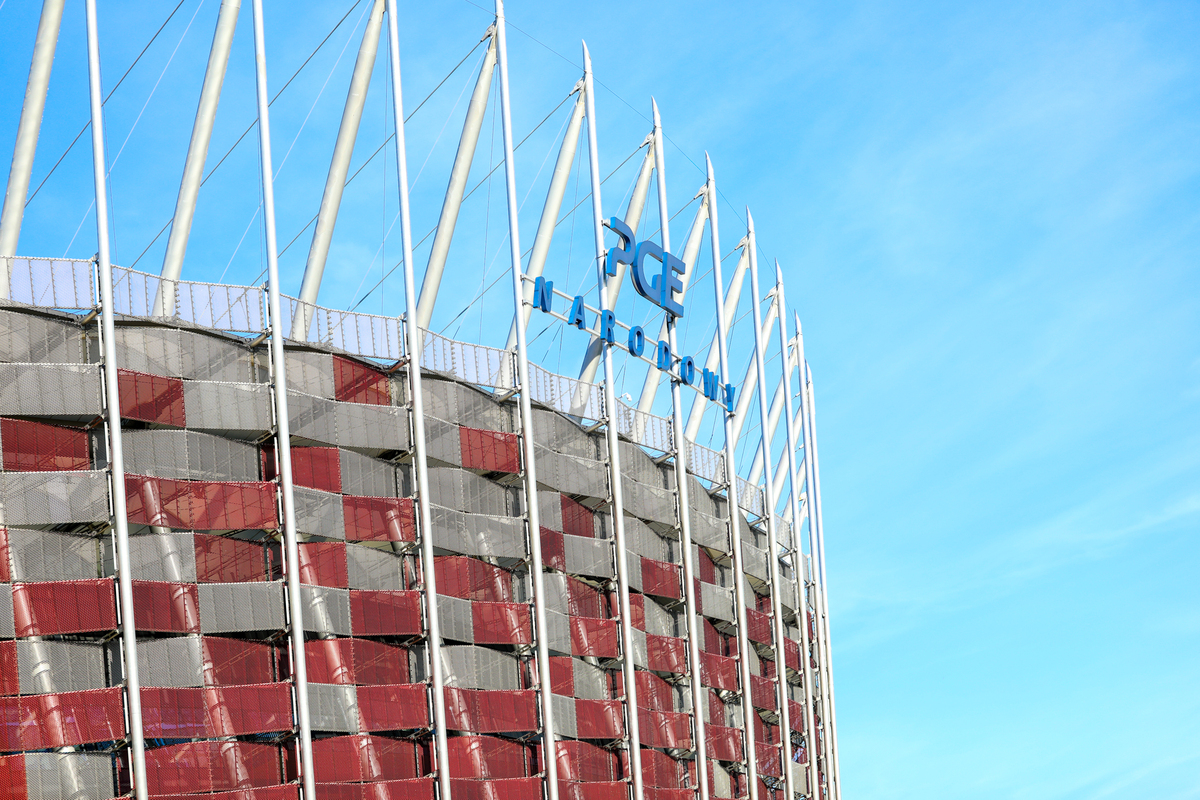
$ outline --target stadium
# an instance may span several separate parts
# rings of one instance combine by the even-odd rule
[[[260,285],[214,283],[184,258],[238,12],[254,27],[261,174],[273,175],[265,60],[271,31],[260,1],[222,0],[161,272],[111,264],[100,52],[95,0],[86,0],[97,255],[91,260],[39,257],[18,245],[64,1],[44,0],[20,122],[0,227],[0,582],[0,796],[15,798],[442,800],[840,799],[812,378],[778,264],[761,287],[753,218],[735,222],[737,245],[725,266],[711,162],[686,236],[672,247],[662,126],[656,105],[621,208],[604,205],[590,57],[568,101],[542,214],[528,254],[519,239],[503,6],[480,41],[478,70],[432,243],[414,259],[396,0],[360,0],[365,24],[333,154],[301,286],[280,285],[272,180],[260,182],[268,275]],[[378,66],[389,73],[404,285],[403,305],[391,315],[323,307],[316,302],[372,72]],[[500,111],[507,231],[504,309],[512,325],[492,342],[461,341],[430,325],[490,96]],[[549,257],[573,163],[583,164],[588,284],[577,294]],[[579,367],[561,375],[530,353],[534,332],[551,331],[580,352]],[[709,330],[684,341],[683,317]]]

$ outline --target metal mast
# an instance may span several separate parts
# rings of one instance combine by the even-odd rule
[[[2,213],[0,217],[0,257],[16,255],[33,163],[39,135],[65,0],[44,0],[18,129]],[[8,269],[0,269],[0,298],[7,299],[9,295]]]
[[[293,321],[291,339],[306,341],[319,291],[336,221],[376,59],[384,8],[384,0],[375,0],[365,29],[355,65],[321,203],[299,295],[300,303]]]
[[[413,417],[414,466],[418,488],[417,506],[419,518],[431,683],[433,695],[434,727],[439,795],[444,800],[451,798],[445,711],[443,665],[441,655],[441,631],[437,603],[436,576],[429,493],[427,450],[421,368],[423,348],[421,332],[415,317],[416,292],[412,256],[412,242],[409,201],[396,0],[387,0],[389,56],[392,84],[396,155],[406,309],[405,322],[408,362],[407,369]]]
[[[544,571],[541,543],[536,471],[534,432],[530,393],[531,387],[527,354],[526,327],[522,321],[517,327],[517,360],[520,392],[519,398],[529,535],[537,644],[536,649],[543,728],[543,750],[546,775],[548,800],[558,800],[557,760],[554,733],[552,690],[550,675],[545,602]],[[523,295],[517,200],[516,194],[505,32],[505,20],[502,0],[496,0],[496,30],[495,41],[498,51],[506,191],[508,211],[511,270],[513,284],[514,316],[519,319]]]
[[[640,731],[637,706],[637,688],[633,658],[632,634],[623,492],[614,382],[615,375],[610,347],[597,336],[602,345],[599,355],[604,367],[603,391],[605,400],[606,436],[610,466],[609,472],[612,496],[612,514],[620,611],[620,628],[623,658],[622,665],[623,685],[625,690],[631,755],[629,760],[634,799],[643,797],[643,778],[640,757]],[[595,241],[598,295],[601,314],[611,310],[609,302],[611,291],[605,269],[605,250],[603,241],[601,192],[595,120],[594,94],[590,55],[584,43],[585,86],[584,92],[587,108],[589,159],[589,174],[592,191],[593,232]]]
[[[746,634],[747,624],[744,571],[740,530],[735,448],[736,442],[733,414],[727,402],[723,416],[725,439],[725,467],[728,484],[727,492],[734,575],[735,600],[739,643],[738,658],[742,700],[744,739],[744,753],[746,758],[749,800],[758,800],[757,769],[754,736],[755,713],[750,696],[750,672],[748,654],[749,644]],[[715,308],[725,309],[721,263],[716,186],[711,162],[706,153],[706,166],[709,200],[710,228],[715,298]],[[720,379],[727,379],[729,367],[727,344],[728,328],[724,314],[717,314]]]
[[[315,797],[310,711],[309,706],[302,595],[300,585],[300,562],[297,536],[287,392],[286,364],[279,283],[273,185],[273,165],[271,153],[267,80],[262,0],[252,0],[256,73],[256,88],[268,281],[268,302],[270,317],[270,352],[273,369],[277,440],[277,454],[283,511],[285,563],[291,627],[292,664],[300,748],[300,776],[305,798]]]
[[[97,267],[101,297],[101,333],[104,351],[104,371],[105,405],[109,434],[109,473],[117,567],[117,589],[122,612],[121,631],[124,654],[126,701],[128,709],[134,797],[143,800],[148,797],[138,654],[137,650],[124,462],[115,338],[113,277],[110,257],[108,203],[106,187],[107,166],[104,139],[104,128],[98,35],[95,0],[85,0],[93,166],[97,228]]]
[[[161,272],[162,280],[159,285],[153,312],[155,316],[169,317],[175,314],[175,285],[180,278],[214,123],[242,0],[222,0],[183,174]]]

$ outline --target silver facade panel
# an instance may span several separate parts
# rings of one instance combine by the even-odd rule
[[[496,516],[474,513],[465,513],[433,504],[431,511],[432,539],[437,548],[457,553],[485,557],[522,558],[526,556],[526,550],[523,520],[518,517]]]
[[[58,641],[20,641],[15,642],[20,693],[24,695],[80,691],[104,688],[108,685],[105,667],[105,656],[102,644],[95,644]]]
[[[202,643],[199,636],[187,636],[155,639],[140,639],[138,644],[139,679],[144,687],[203,687]]]
[[[341,495],[309,488],[295,487],[293,491],[295,502],[296,526],[299,533],[321,536],[330,539],[345,539],[344,505]]]
[[[334,409],[338,446],[377,450],[408,450],[410,445],[409,438],[407,410],[399,407],[347,402],[335,402]]]
[[[91,418],[100,415],[101,408],[99,366],[83,364],[39,364],[7,363],[0,365],[0,406],[6,414],[20,416],[59,416]]]
[[[103,471],[74,471],[70,472],[0,472],[0,497],[3,524],[15,526],[33,526],[78,523],[104,522],[109,519],[107,477]]]
[[[333,365],[333,358],[331,354],[289,349],[285,351],[285,364],[289,397],[294,393],[301,393],[320,398],[335,398],[335,387]]]
[[[255,446],[206,433],[189,430],[125,430],[122,435],[125,451],[125,466],[128,473],[172,479],[235,482],[248,482],[260,480],[260,450]]]
[[[345,589],[304,585],[301,589],[303,624],[306,631],[320,635],[351,636],[351,615],[349,591]]]
[[[190,429],[214,431],[236,435],[252,435],[256,437],[268,433],[272,427],[270,390],[266,384],[242,383],[222,383],[203,381],[186,381],[183,386],[186,421]]]
[[[17,528],[9,528],[8,533],[10,573],[14,581],[28,581],[32,582],[94,579],[103,576],[100,539],[96,538]]]
[[[314,730],[337,733],[357,733],[359,728],[359,719],[356,687],[352,685],[340,685],[308,683],[308,691],[311,725]]]
[[[343,493],[351,495],[381,497],[398,497],[399,469],[397,465],[351,451],[339,450],[340,472]]]
[[[440,595],[437,598],[441,634],[444,639],[463,642],[474,642],[472,605],[470,600]]]
[[[194,538],[193,533],[146,534],[130,537],[129,542],[132,577],[137,580],[195,583],[197,579]],[[104,540],[106,548],[111,547],[110,542]],[[111,554],[106,554],[106,560],[111,560]]]
[[[735,619],[733,594],[731,588],[719,587],[708,583],[700,582],[700,605],[704,616],[710,618],[732,623]]]
[[[42,800],[105,800],[116,797],[114,786],[114,768],[112,755],[100,754],[39,752],[24,754],[25,777],[27,797]]]
[[[607,466],[605,462],[583,457],[560,453],[539,444],[535,444],[535,455],[539,484],[566,494],[604,499],[608,497],[608,487]]]
[[[564,564],[567,572],[571,574],[593,577],[613,578],[615,576],[613,563],[614,557],[612,545],[608,539],[589,539],[577,536],[566,535],[564,539]]]
[[[201,631],[205,633],[217,633],[284,630],[286,626],[284,612],[282,582],[257,582],[249,583],[199,584],[197,588],[200,602]]]
[[[0,361],[48,364],[80,364],[85,362],[83,331],[76,325],[42,316],[0,308]]]
[[[516,657],[489,648],[470,645],[450,645],[441,647],[441,653],[446,686],[471,689],[515,691],[521,689],[520,663]]]
[[[347,544],[346,549],[348,579],[349,587],[356,590],[393,591],[404,589],[403,558],[395,554],[389,549],[385,550],[363,545]]]

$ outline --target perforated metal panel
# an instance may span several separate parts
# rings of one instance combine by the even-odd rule
[[[293,391],[323,398],[335,398],[335,387],[333,367],[333,358],[330,354],[288,349],[285,353],[285,361],[289,399]]]
[[[599,498],[608,498],[607,466],[605,462],[556,452],[539,444],[535,444],[535,459],[537,467],[539,484],[567,494]]]
[[[454,597],[439,595],[437,601],[442,637],[453,641],[468,642],[474,642],[473,618],[471,601]]]
[[[339,454],[343,493],[351,495],[386,497],[398,497],[399,468],[394,464],[346,450],[340,450]]]
[[[16,648],[20,690],[22,694],[37,694],[78,691],[107,687],[104,652],[101,645],[97,644],[56,641],[16,641]]]
[[[139,679],[144,687],[198,687],[203,685],[201,640],[195,636],[138,640],[138,651]]]
[[[266,583],[211,583],[198,585],[201,622],[201,630],[206,633],[217,633],[247,631],[272,631],[285,629],[282,582]]]
[[[0,474],[0,499],[3,525],[28,526],[108,521],[107,480],[103,471],[73,471],[69,472],[7,472]]]
[[[552,700],[554,719],[554,733],[556,737],[577,738],[577,722],[575,698],[553,695]]]
[[[246,482],[259,480],[259,450],[254,446],[213,435],[189,430],[128,430],[123,432],[127,473],[165,478]]]
[[[338,402],[335,406],[335,420],[338,446],[385,450],[408,450],[410,445],[407,415],[406,409],[393,406],[372,405],[349,402]]]
[[[564,564],[568,573],[593,577],[614,578],[615,574],[613,564],[613,551],[610,541],[606,539],[587,539],[575,536],[565,536],[563,540],[564,548]]]
[[[674,496],[670,490],[653,486],[643,483],[624,474],[622,475],[623,495],[627,512],[643,519],[670,525],[675,523],[676,510]]]
[[[14,581],[53,581],[105,577],[100,564],[100,540],[95,538],[16,528],[9,528],[7,533],[9,548],[10,573]]]
[[[13,601],[11,585],[5,584],[0,584],[0,637],[10,639],[15,638],[15,624],[13,612]]]
[[[26,753],[24,757],[27,797],[42,800],[105,800],[116,796],[113,783],[113,763],[112,756],[101,754],[67,753]]]
[[[270,431],[272,426],[270,389],[266,384],[243,383],[223,383],[203,381],[186,381],[183,385],[185,410],[188,427],[193,429],[226,432],[233,434],[258,436]]]
[[[318,634],[347,636],[351,634],[351,621],[349,591],[345,589],[311,586],[301,586],[304,630]]]
[[[746,573],[765,581],[769,579],[769,565],[767,552],[744,541],[742,542],[743,566]]]
[[[425,420],[426,453],[428,458],[443,463],[460,467],[462,463],[461,439],[458,424],[432,417],[427,414]]]
[[[312,730],[345,733],[354,733],[359,731],[359,717],[356,687],[351,685],[338,685],[309,683],[308,689]]]
[[[631,633],[630,649],[632,654],[632,660],[636,667],[649,668],[646,633],[635,628]]]
[[[460,688],[494,690],[520,690],[521,686],[519,661],[514,657],[488,648],[469,645],[451,645],[441,647],[442,659],[446,685]]]
[[[293,391],[289,388],[288,406],[290,433],[295,437],[328,445],[338,445],[337,435],[336,406],[335,401]],[[291,383],[291,372],[288,376],[289,386]]]
[[[546,615],[546,634],[547,646],[552,652],[570,655],[572,649],[571,644],[570,621],[567,615],[555,611],[547,610]]]
[[[609,683],[610,679],[607,672],[578,658],[573,658],[572,662],[575,697],[584,699],[605,700],[610,699]]]
[[[294,487],[296,521],[297,531],[306,534],[311,534],[334,539],[345,539],[344,507],[341,495],[300,487]]]
[[[0,309],[0,361],[10,362],[53,363],[84,363],[84,354],[82,331],[77,325],[43,316],[6,309]]]
[[[465,470],[446,467],[430,469],[429,473],[430,501],[444,508],[475,514],[485,514],[495,516],[517,516],[520,512],[521,506],[517,490],[502,486]]]
[[[673,637],[678,636],[677,622],[674,614],[668,611],[652,599],[647,596],[644,601],[644,609],[646,632],[655,635]]]
[[[695,543],[726,553],[730,548],[727,522],[723,519],[709,514],[693,507],[690,518],[692,538]]]
[[[346,544],[347,569],[349,588],[357,590],[390,591],[404,589],[403,579],[403,559],[392,552],[364,545]]]
[[[667,561],[670,557],[668,546],[664,539],[639,520],[627,516],[625,520],[625,538],[627,551],[649,558],[661,561]]]
[[[724,588],[701,582],[700,587],[700,603],[704,616],[711,618],[728,622],[733,622],[735,618],[734,609],[734,600],[731,588]]]
[[[436,505],[431,505],[432,539],[436,547],[456,553],[479,556],[521,558],[526,555],[523,521],[519,518],[464,513]]]
[[[601,460],[604,456],[599,440],[586,432],[574,422],[558,413],[543,409],[533,409],[533,422],[534,438],[536,442],[556,452],[575,456],[591,460]]]
[[[60,416],[91,418],[101,414],[99,367],[93,365],[0,363],[0,406],[7,414],[23,416]]]

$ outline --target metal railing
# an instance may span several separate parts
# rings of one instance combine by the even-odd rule
[[[723,453],[693,442],[687,441],[687,464],[689,472],[714,484],[718,485],[726,483],[726,474]]]
[[[739,476],[736,480],[738,503],[741,508],[753,516],[760,518],[764,517],[766,508],[764,492],[762,487],[752,485]]]
[[[0,257],[0,269],[4,269],[9,290],[8,299],[13,302],[39,307],[68,310],[81,310],[94,308],[97,304],[93,274],[93,265],[90,260],[17,257]]]
[[[626,404],[618,399],[615,416],[619,434],[638,444],[664,453],[673,451],[673,427],[670,419],[643,412]]]
[[[516,372],[515,355],[510,351],[457,341],[430,331],[422,330],[423,342],[421,361],[422,367],[449,375],[469,383],[505,390],[514,388]]]
[[[537,365],[529,364],[530,385],[530,399],[565,414],[591,420],[599,420],[604,418],[604,406],[602,393],[599,386],[552,373]]]
[[[306,318],[306,335],[299,341],[326,346],[354,355],[390,362],[400,361],[404,354],[404,335],[402,318],[331,309],[303,302],[290,296],[281,295],[281,326],[288,338],[292,338],[296,332],[295,321],[300,314]]]

